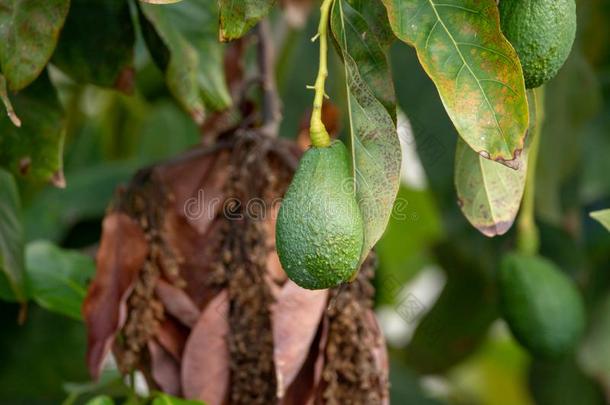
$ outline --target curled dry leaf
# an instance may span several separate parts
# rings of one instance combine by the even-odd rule
[[[177,396],[181,395],[180,368],[178,361],[159,344],[154,340],[148,341],[148,347],[150,355],[152,378],[162,391],[171,395]]]
[[[110,349],[116,332],[122,327],[126,317],[126,300],[130,293],[137,275],[144,263],[149,249],[143,232],[139,226],[126,214],[115,212],[104,218],[101,242],[97,257],[97,268],[96,275],[89,288],[88,294],[83,305],[83,312],[88,334],[88,345],[87,362],[90,373],[95,379],[99,376],[101,365],[103,360]]]
[[[173,316],[186,326],[193,327],[197,321],[200,315],[200,310],[186,293],[183,289],[178,288],[160,279],[155,286],[155,293],[165,307],[165,311]]]
[[[186,398],[205,401],[209,405],[221,405],[226,398],[229,382],[230,368],[227,338],[229,331],[229,300],[227,291],[223,289],[207,306],[192,332],[187,342],[184,353],[181,374],[183,393]]]
[[[307,290],[300,287],[291,281],[287,281],[273,309],[272,320],[274,347],[274,359],[276,368],[277,384],[277,397],[282,397],[299,372],[307,358],[312,343],[316,335],[328,298],[328,290]]]

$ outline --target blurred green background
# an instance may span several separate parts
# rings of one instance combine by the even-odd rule
[[[495,275],[500,257],[514,246],[515,232],[489,240],[472,228],[458,210],[453,183],[453,153],[457,136],[434,87],[421,68],[413,49],[396,42],[391,57],[399,105],[404,114],[400,134],[408,155],[406,173],[389,228],[377,247],[380,265],[377,275],[377,313],[388,340],[391,361],[392,403],[399,404],[578,405],[603,404],[610,400],[610,233],[589,217],[589,212],[610,206],[610,3],[606,0],[579,0],[579,30],[572,54],[558,76],[546,86],[547,105],[538,172],[536,207],[541,235],[541,253],[559,265],[578,285],[586,300],[588,318],[587,331],[575,354],[552,363],[534,359],[514,341],[496,309]],[[93,273],[93,263],[82,256],[67,259],[54,256],[53,245],[87,254],[100,239],[100,222],[117,186],[128,181],[138,168],[175,155],[200,142],[199,129],[171,97],[161,72],[152,62],[140,37],[136,39],[136,82],[133,96],[73,82],[56,67],[49,69],[67,115],[68,129],[65,145],[64,170],[68,186],[65,190],[19,182],[25,238],[28,243],[25,266],[34,279],[42,261],[67,260],[84,281]],[[19,305],[0,300],[0,404],[60,404],[70,393],[88,381],[84,360],[85,332],[77,309],[52,312],[60,305],[40,299],[29,304],[26,323],[18,325]],[[283,102],[282,137],[296,137],[300,120],[311,103],[311,92],[305,90],[317,71],[317,50],[309,40],[315,30],[315,17],[302,29],[288,29],[279,12],[272,16],[279,52],[278,81]],[[332,57],[328,92],[332,101],[344,110],[343,73],[336,56]],[[85,290],[68,291],[75,300],[82,299]]]

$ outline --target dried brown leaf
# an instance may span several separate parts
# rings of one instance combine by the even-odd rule
[[[205,401],[209,405],[219,405],[223,403],[227,394],[230,375],[229,352],[227,338],[229,331],[229,305],[228,292],[224,289],[208,304],[194,328],[187,342],[184,353],[181,374],[183,393],[186,398]]]
[[[163,348],[160,344],[153,340],[148,342],[148,346],[151,362],[151,373],[154,381],[162,391],[171,395],[177,396],[181,395],[180,366],[174,357]]]
[[[159,280],[155,287],[155,293],[162,303],[166,312],[172,315],[186,326],[192,328],[200,317],[200,310],[191,299],[184,290],[177,287],[162,280]]]
[[[182,324],[170,316],[166,316],[157,333],[156,338],[159,344],[169,353],[174,357],[176,361],[181,362],[182,357],[188,336],[189,336],[190,330],[182,325]]]
[[[273,309],[272,322],[274,345],[274,358],[276,367],[277,385],[277,395],[281,398],[300,371],[307,357],[319,326],[321,318],[327,303],[328,290],[307,290],[300,287],[291,281],[287,281]]]
[[[115,212],[110,214],[104,219],[101,242],[97,257],[97,267],[96,274],[89,288],[88,293],[83,305],[84,318],[87,325],[88,341],[87,362],[89,371],[93,378],[98,378],[103,360],[110,349],[116,332],[121,328],[126,318],[126,302],[138,273],[145,261],[149,250],[144,233],[137,223],[124,213]]]

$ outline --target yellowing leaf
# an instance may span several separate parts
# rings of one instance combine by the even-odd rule
[[[524,146],[524,139],[528,125],[528,110],[522,69],[516,53],[500,31],[499,15],[495,0],[383,0],[394,33],[403,41],[415,47],[421,64],[436,85],[446,110],[463,140],[473,149],[483,156],[514,167],[517,158]]]

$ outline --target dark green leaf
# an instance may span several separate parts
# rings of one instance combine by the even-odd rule
[[[11,121],[16,127],[21,127],[21,121],[14,111],[13,107],[8,95],[7,91],[6,80],[4,76],[0,73],[0,99],[5,107],[6,113],[8,117]],[[0,116],[2,116],[1,112]]]
[[[165,77],[168,88],[184,109],[199,123],[203,122],[205,106],[215,110],[220,110],[229,106],[231,102],[225,80],[223,68],[223,46],[218,43],[216,27],[218,26],[214,2],[198,2],[187,1],[176,4],[161,6],[145,4],[140,5],[142,30],[148,47],[156,63],[165,73]]]
[[[23,243],[23,233],[21,221],[21,206],[18,191],[13,176],[0,168],[0,297],[6,299],[14,299],[23,302],[27,299],[27,286],[24,274]]]
[[[398,190],[400,178],[401,150],[394,119],[395,113],[394,92],[386,55],[376,37],[369,29],[367,21],[346,0],[339,0],[334,3],[331,18],[331,27],[345,65],[345,71],[350,121],[351,148],[356,195],[364,221],[365,238],[361,258],[364,259],[383,233],[387,225]]]
[[[219,0],[220,10],[220,25],[219,36],[222,41],[228,41],[239,38],[243,36],[263,18],[267,15],[275,3],[275,0]]]
[[[528,108],[522,71],[516,52],[501,33],[496,0],[461,0],[450,2],[436,3],[431,0],[383,0],[388,12],[390,23],[397,37],[416,48],[420,62],[437,87],[446,109],[461,137],[474,150],[484,156],[508,165],[522,150],[528,123]]]
[[[19,90],[25,87],[35,80],[45,67],[55,48],[59,33],[68,12],[70,0],[0,0],[0,66],[12,90]]]
[[[128,2],[124,1],[117,2],[102,0],[72,0],[69,13],[62,31],[59,43],[52,59],[53,63],[75,80],[82,83],[91,83],[106,87],[117,87],[123,90],[130,90],[132,86],[134,46],[135,36]]]
[[[62,250],[52,243],[44,241],[37,241],[26,245],[26,266],[31,298],[41,306],[48,310],[60,313],[76,319],[82,319],[81,309],[83,300],[86,294],[86,283],[94,275],[95,267],[93,259],[76,251]]]
[[[7,167],[14,173],[33,180],[52,180],[58,187],[64,184],[62,169],[62,154],[64,135],[64,127],[63,112],[54,89],[47,74],[42,74],[33,84],[15,96],[13,102],[15,108],[22,120],[21,128],[16,128],[6,116],[0,116],[0,166]]]
[[[594,211],[596,212],[591,212],[591,217],[595,219],[607,229],[610,231],[610,209],[604,209],[606,210]]]

